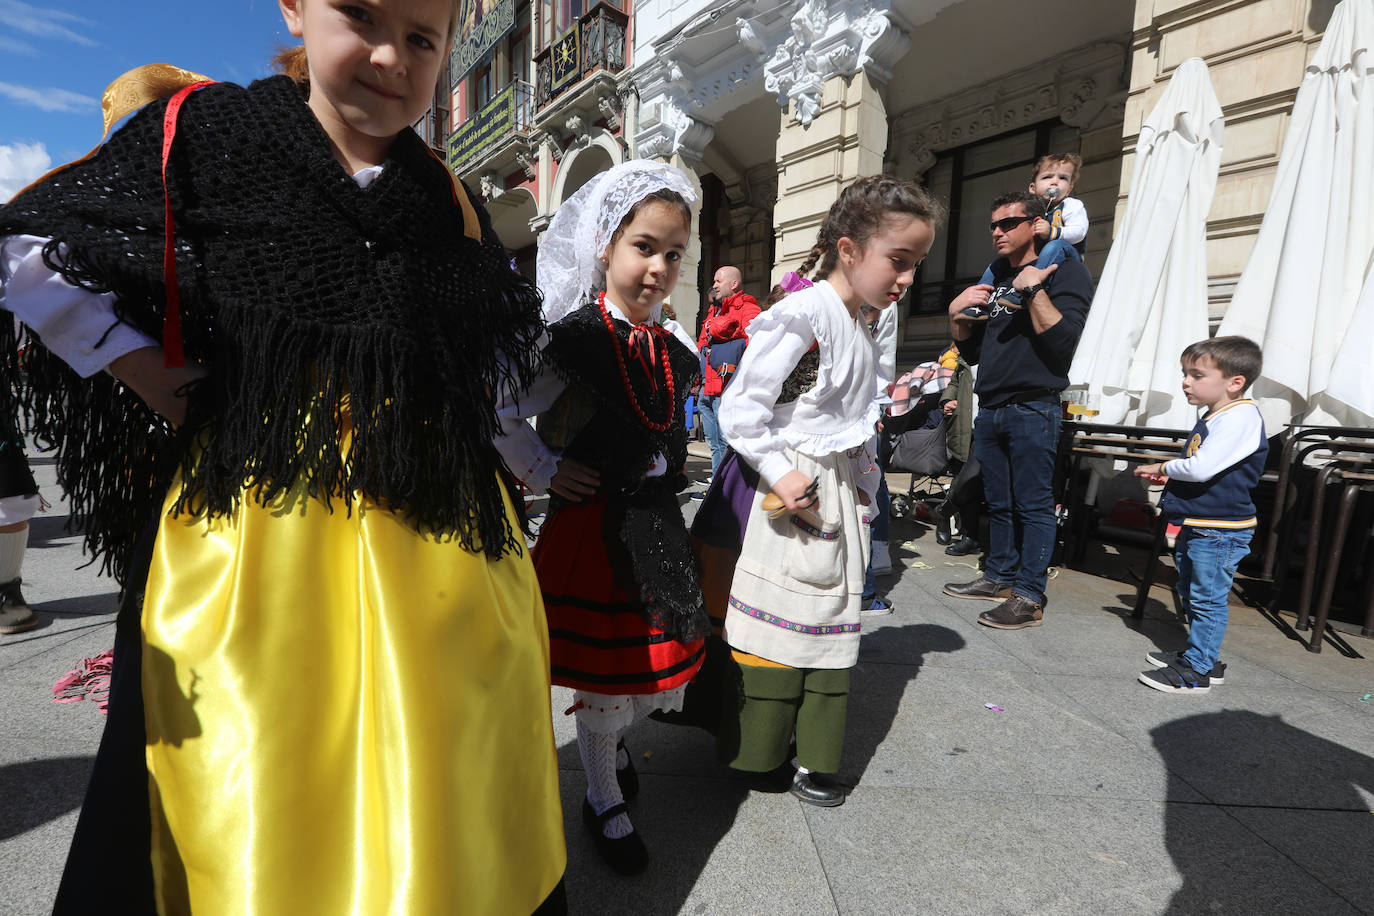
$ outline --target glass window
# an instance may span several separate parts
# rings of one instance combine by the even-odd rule
[[[554,0],[539,0],[538,14],[539,38],[539,48],[542,49],[549,46],[554,39]]]
[[[527,27],[524,31],[519,31],[511,37],[508,47],[509,72],[513,81],[521,81],[530,82],[532,62],[530,41],[531,33]]]
[[[474,109],[479,109],[487,104],[492,99],[493,91],[491,67],[488,65],[475,72],[473,79]]]

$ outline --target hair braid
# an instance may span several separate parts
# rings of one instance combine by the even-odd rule
[[[945,208],[924,189],[914,183],[884,175],[876,175],[858,179],[845,188],[830,209],[820,228],[815,245],[797,271],[799,275],[806,276],[815,270],[812,280],[823,280],[832,273],[838,262],[838,240],[847,237],[862,247],[879,230],[882,220],[890,215],[904,215],[924,221],[937,229],[945,219]]]

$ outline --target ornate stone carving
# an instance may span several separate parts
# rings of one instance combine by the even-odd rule
[[[586,124],[581,115],[577,113],[573,113],[564,122],[565,127],[573,136],[575,141],[585,135],[586,129]]]
[[[785,109],[791,104],[794,120],[807,127],[819,111],[824,82],[835,76],[849,76],[862,70],[884,83],[891,77],[891,68],[910,45],[910,37],[893,23],[889,11],[877,8],[871,3],[852,0],[802,0],[789,23],[791,34],[776,50],[765,66],[765,87],[778,96],[779,104]]]
[[[520,166],[529,180],[535,180],[537,173],[537,164],[526,151],[516,151],[514,157],[516,161]]]
[[[506,192],[504,183],[498,175],[489,172],[482,174],[479,178],[480,191],[483,197],[489,201],[494,199],[500,196]]]
[[[740,44],[759,59],[764,59],[767,55],[767,47],[756,31],[754,27],[748,19],[741,17],[736,20],[736,31]]]
[[[1067,124],[1084,129],[1120,120],[1124,97],[1127,57],[1124,45],[1109,42],[1086,46],[961,92],[932,105],[905,112],[893,122],[891,148],[900,158],[900,171],[921,174],[934,165],[938,152],[1057,117]]]
[[[621,118],[615,102],[611,98],[603,97],[597,101],[597,108],[605,118],[608,126],[613,131],[618,130],[621,125]]]
[[[537,151],[545,147],[549,150],[551,157],[556,160],[561,159],[565,153],[559,138],[552,129],[532,134],[529,141],[532,150]]]

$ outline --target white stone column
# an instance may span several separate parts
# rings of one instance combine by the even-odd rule
[[[679,323],[691,334],[697,325],[697,319],[704,306],[704,290],[698,286],[697,272],[701,256],[700,231],[700,203],[692,209],[688,246],[682,258],[678,282],[670,298]],[[669,163],[682,171],[691,182],[700,202],[702,194],[702,186],[698,170],[699,160],[677,152],[670,157]]]
[[[777,147],[779,175],[778,195],[774,210],[774,230],[777,241],[772,280],[776,283],[784,272],[795,269],[809,254],[824,218],[843,188],[858,178],[882,172],[888,133],[887,113],[880,86],[874,77],[862,70],[851,76],[834,76],[825,81],[809,125],[803,125],[789,112],[784,112]]]

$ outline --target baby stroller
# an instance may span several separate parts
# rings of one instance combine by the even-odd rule
[[[940,397],[954,371],[933,362],[926,362],[900,377],[891,388],[893,403],[883,417],[883,443],[888,470],[908,472],[912,475],[908,492],[892,494],[890,511],[893,518],[908,517],[916,508],[919,488],[946,474],[949,462],[946,440],[947,421],[940,409]]]

